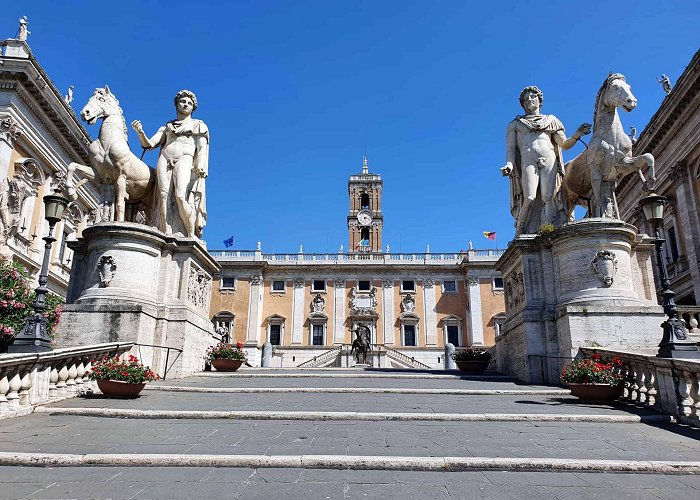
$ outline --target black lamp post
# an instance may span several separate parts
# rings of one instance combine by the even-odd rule
[[[678,311],[674,299],[675,294],[670,287],[670,281],[662,254],[662,246],[665,240],[660,238],[659,225],[663,219],[664,207],[669,203],[666,197],[651,193],[640,201],[646,220],[653,226],[655,248],[662,290],[663,308],[668,319],[662,323],[663,337],[656,357],[671,358],[700,359],[700,353],[695,342],[688,338],[688,333],[683,319],[679,317]]]
[[[45,208],[45,218],[49,223],[49,234],[42,239],[46,242],[42,266],[39,278],[39,286],[35,289],[36,297],[33,305],[34,313],[28,317],[22,329],[16,336],[13,343],[8,348],[8,353],[39,352],[52,350],[48,329],[48,322],[43,313],[46,306],[45,302],[48,291],[46,285],[48,281],[48,269],[52,245],[56,240],[53,236],[54,228],[57,222],[61,220],[65,209],[70,201],[62,195],[60,190],[56,189],[54,193],[43,197]]]

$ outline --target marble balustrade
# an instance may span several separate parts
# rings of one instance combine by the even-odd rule
[[[91,367],[93,361],[126,353],[133,347],[134,343],[107,343],[102,344],[59,349],[42,353],[25,353],[0,355],[0,418],[24,409],[30,410],[32,406],[77,395],[81,390],[93,386],[94,382],[88,380],[85,374]]]
[[[699,392],[700,376],[700,362],[693,360],[658,358],[654,355],[650,355],[596,348],[581,348],[579,352],[587,357],[595,353],[600,354],[604,361],[608,361],[614,357],[621,359],[629,369],[622,399],[633,404],[650,407],[675,416],[682,423],[700,427],[700,396]]]

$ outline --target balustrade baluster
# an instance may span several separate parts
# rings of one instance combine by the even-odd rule
[[[67,395],[67,384],[66,382],[68,378],[68,368],[65,360],[61,360],[58,371],[58,380],[56,386],[57,390],[57,394],[59,397],[63,397]]]
[[[87,359],[85,356],[81,356],[77,362],[77,373],[75,379],[76,389],[77,394],[82,390],[84,386],[85,364]]]
[[[72,394],[76,392],[76,384],[75,379],[77,376],[77,364],[76,359],[70,359],[66,361],[67,369],[67,373],[68,377],[66,380],[66,390],[68,394]]]
[[[19,405],[19,396],[18,392],[21,387],[21,379],[19,371],[19,367],[10,367],[9,384],[9,389],[6,396],[10,407],[15,407]]]
[[[656,406],[656,394],[657,396],[656,378],[653,367],[648,365],[644,367],[645,373],[644,381],[647,392],[647,405],[652,407]]]
[[[52,362],[50,367],[49,382],[49,395],[48,393],[50,399],[58,397],[58,390],[57,386],[58,378],[58,371],[56,365],[57,361]]]
[[[680,402],[679,405],[679,414],[686,417],[691,415],[694,403],[690,396],[692,380],[690,372],[679,370],[678,384],[677,389]]]
[[[8,400],[6,396],[9,391],[9,385],[8,370],[5,368],[0,368],[0,412],[6,411],[9,405]]]
[[[21,377],[21,383],[20,388],[18,392],[19,400],[19,404],[25,406],[30,404],[31,377],[31,365],[21,367]]]
[[[638,366],[636,370],[635,377],[635,383],[638,388],[635,401],[640,404],[646,404],[647,400],[647,389],[644,380],[645,375],[644,370],[642,366]]]
[[[692,380],[690,394],[691,399],[693,400],[693,404],[691,407],[691,417],[697,421],[700,419],[700,375],[697,373],[691,373]]]

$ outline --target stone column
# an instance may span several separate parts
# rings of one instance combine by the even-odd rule
[[[434,280],[430,279],[425,279],[423,282],[423,293],[424,315],[426,346],[433,346],[437,345],[437,339],[436,304],[436,299],[434,285]]]
[[[395,332],[394,325],[395,317],[394,310],[394,293],[393,280],[389,279],[384,279],[382,282],[382,309],[383,331],[383,340],[386,345],[395,345]]]
[[[676,201],[675,206],[680,220],[681,230],[677,236],[684,239],[684,244],[687,260],[692,278],[693,288],[695,297],[700,297],[700,269],[694,263],[698,262],[699,257],[696,253],[696,243],[700,237],[698,230],[698,214],[690,207],[696,207],[692,191],[688,185],[689,177],[686,165],[681,164],[677,175],[679,179],[676,189]]]
[[[248,321],[246,335],[246,345],[257,345],[259,341],[262,309],[262,275],[252,275],[250,278],[250,289],[248,313]]]
[[[334,322],[333,341],[334,345],[338,345],[344,343],[345,331],[344,325],[345,319],[345,279],[336,279],[334,285]]]
[[[292,327],[291,344],[301,344],[303,339],[304,307],[304,279],[295,279],[294,281],[293,302]]]
[[[484,342],[482,311],[479,281],[477,277],[468,275],[467,280],[469,292],[469,329],[467,337],[468,346],[483,346]]]

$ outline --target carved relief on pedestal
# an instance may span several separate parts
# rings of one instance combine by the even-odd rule
[[[209,310],[209,305],[211,286],[211,278],[203,271],[193,264],[190,264],[187,289],[187,300],[194,305],[205,310]]]
[[[598,279],[602,282],[604,287],[610,287],[613,283],[615,274],[617,273],[618,267],[618,262],[615,253],[609,250],[601,250],[596,253],[591,263],[591,265]]]
[[[102,255],[97,264],[97,269],[99,274],[100,280],[100,287],[107,287],[116,274],[117,267],[117,263],[115,258],[111,256],[107,255]]]
[[[513,271],[506,279],[505,288],[505,297],[508,310],[511,310],[519,306],[525,300],[524,278],[522,272]]]

